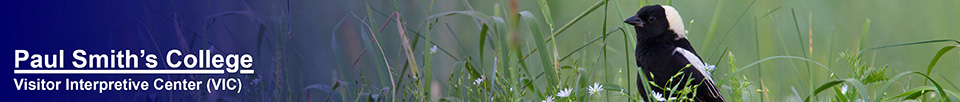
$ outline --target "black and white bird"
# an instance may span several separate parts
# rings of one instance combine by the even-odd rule
[[[643,70],[641,74],[647,74],[648,80],[652,81],[659,86],[665,86],[684,85],[685,79],[676,78],[670,83],[667,81],[681,69],[684,73],[681,77],[686,78],[694,78],[692,85],[700,84],[696,89],[696,94],[693,101],[712,102],[720,102],[724,101],[707,68],[712,69],[711,65],[705,63],[697,54],[686,37],[686,33],[683,22],[677,10],[671,6],[657,5],[650,5],[642,8],[633,16],[624,21],[624,22],[634,26],[637,42],[635,55],[638,66]],[[638,86],[642,96],[650,96],[649,92],[645,92],[641,84],[648,84],[643,82],[638,78]],[[667,94],[661,89],[653,87],[651,91]],[[657,98],[643,98],[646,99],[659,99]],[[650,75],[655,76],[650,79]],[[691,94],[686,96],[695,96]],[[663,95],[668,97],[672,95]]]

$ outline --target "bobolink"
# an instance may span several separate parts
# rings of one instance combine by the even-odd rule
[[[693,101],[720,102],[724,101],[722,96],[715,85],[711,76],[706,67],[709,67],[697,54],[686,37],[686,32],[681,18],[678,12],[672,6],[654,5],[650,5],[642,8],[633,16],[624,21],[624,22],[634,26],[637,42],[635,55],[638,66],[643,70],[641,74],[648,74],[647,79],[662,87],[670,87],[676,85],[685,85],[687,78],[693,78],[692,85],[700,84],[696,89],[696,95],[691,94],[686,96],[695,96]],[[641,84],[648,84],[643,82],[638,78],[638,85],[641,95],[645,97],[652,95],[644,90]],[[672,82],[668,83],[671,77],[682,70],[684,72],[683,76],[674,78]],[[670,93],[658,88],[652,88],[652,91],[665,94]],[[663,98],[645,98],[643,99],[664,99]],[[652,79],[649,75],[653,75]],[[681,86],[678,90],[682,90]],[[672,95],[664,95],[668,97]]]

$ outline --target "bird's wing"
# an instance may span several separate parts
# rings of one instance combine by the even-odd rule
[[[720,98],[722,101],[722,96],[721,96],[719,91],[714,83],[710,73],[705,69],[707,66],[697,55],[692,52],[681,47],[677,47],[676,49],[675,47],[674,53],[679,53],[702,75],[705,80],[705,81],[702,85],[707,87],[709,91],[709,95],[715,97]]]
[[[700,58],[690,51],[680,47],[677,47],[674,51],[676,52],[674,53],[679,53],[687,59],[689,63],[701,73],[704,77],[710,81],[713,81],[711,77],[711,74],[705,69],[706,67],[706,65]]]

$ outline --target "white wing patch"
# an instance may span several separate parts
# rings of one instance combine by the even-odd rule
[[[681,38],[686,38],[685,33],[686,33],[685,26],[684,26],[682,18],[677,10],[671,6],[663,6],[663,5],[660,7],[664,8],[664,12],[670,27],[669,29],[673,31],[678,34],[678,38],[674,39],[677,40]]]
[[[680,47],[676,47],[678,48],[675,48],[674,53],[679,53],[686,58],[691,65],[696,69],[708,80],[712,82],[713,82],[711,75],[705,68],[707,67],[707,64],[700,60],[700,58],[690,51],[687,50]]]
[[[682,48],[680,47],[676,47],[674,53],[679,53],[687,59],[693,67],[703,75],[707,82],[704,83],[708,88],[711,97],[715,97],[721,99],[719,100],[723,100],[723,99],[713,82],[711,75],[708,70],[707,68],[711,67],[715,67],[712,65],[710,65],[700,60],[700,58],[690,51]]]

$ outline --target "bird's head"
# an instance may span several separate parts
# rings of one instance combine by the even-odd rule
[[[685,38],[685,31],[682,19],[676,9],[670,6],[656,5],[650,5],[642,8],[633,16],[624,21],[624,22],[634,26],[636,31],[638,40],[678,40],[681,38]],[[660,39],[653,39],[655,38],[662,38]]]

